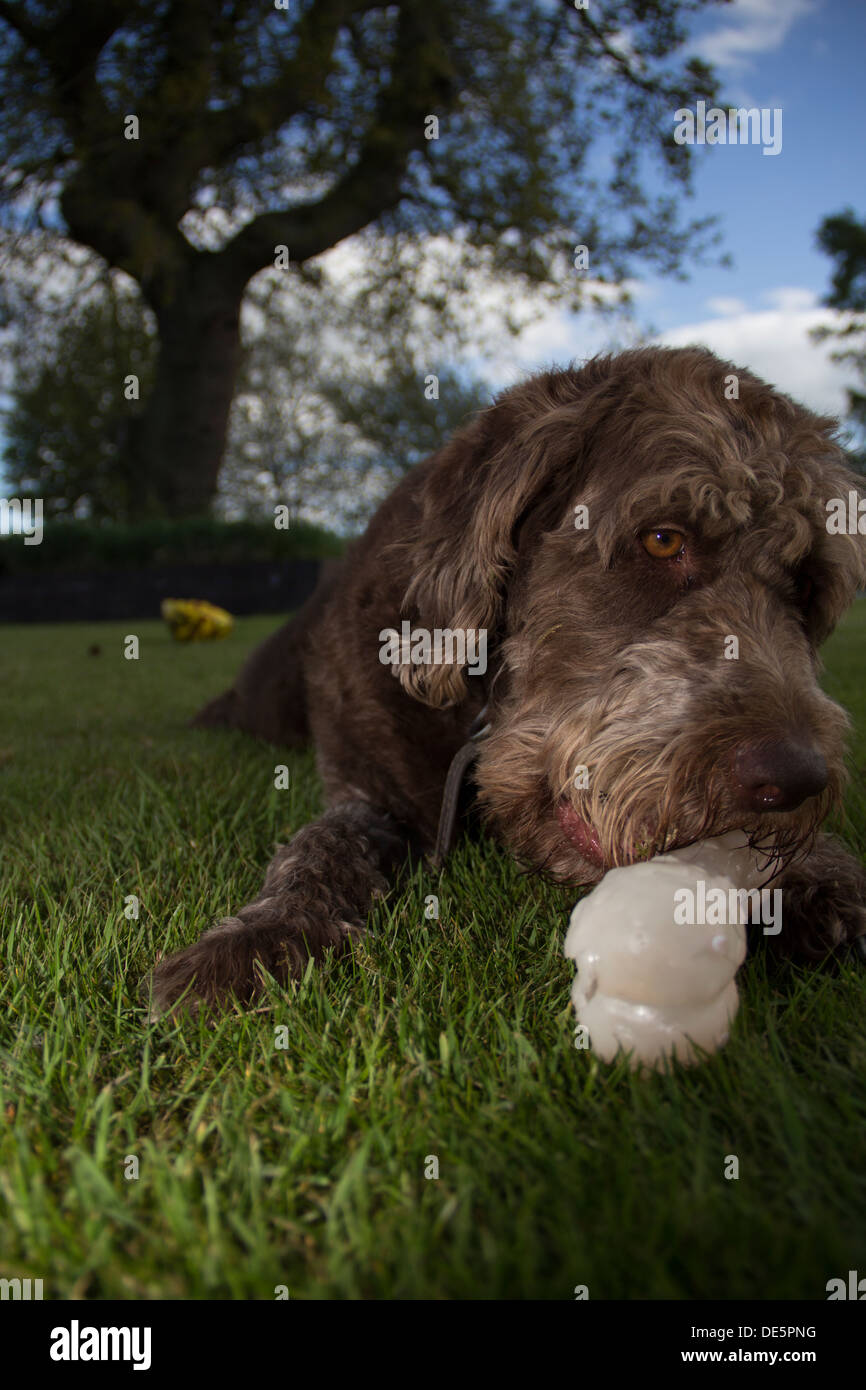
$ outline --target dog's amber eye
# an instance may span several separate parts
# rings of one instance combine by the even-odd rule
[[[641,535],[641,541],[648,554],[655,558],[673,558],[681,552],[685,543],[685,537],[682,532],[669,528],[660,528],[646,531]]]

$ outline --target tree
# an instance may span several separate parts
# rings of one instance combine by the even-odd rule
[[[490,400],[490,391],[480,380],[429,359],[431,350],[447,358],[446,323],[440,322],[435,340],[407,303],[388,322],[370,300],[368,280],[359,285],[324,273],[314,284],[296,274],[258,277],[245,304],[245,340],[217,503],[227,516],[272,515],[275,502],[287,504],[294,517],[316,517],[340,531],[365,519],[400,473],[438,446],[471,413]],[[115,462],[130,419],[127,401],[119,397],[115,384],[127,373],[127,391],[146,394],[153,374],[155,336],[152,320],[127,276],[102,272],[93,255],[68,268],[77,293],[75,307],[58,328],[51,306],[39,306],[40,260],[36,258],[15,293],[7,286],[0,303],[21,316],[29,331],[18,341],[19,369],[9,390],[4,461],[8,482],[16,496],[40,496],[51,515],[135,521],[137,484]]]
[[[823,219],[817,231],[817,245],[835,262],[830,291],[823,301],[826,306],[844,312],[844,322],[836,327],[823,327],[814,331],[813,336],[818,341],[833,338],[847,345],[832,354],[833,361],[849,363],[855,368],[864,389],[848,388],[849,414],[861,436],[861,447],[866,439],[866,219],[858,220],[853,210],[849,208]],[[861,465],[866,465],[866,449],[862,448],[858,457]]]
[[[715,94],[710,72],[700,61],[667,60],[685,38],[681,18],[706,0],[594,0],[589,10],[531,0],[514,7],[503,0],[292,0],[288,11],[266,0],[71,0],[48,7],[39,0],[0,0],[0,72],[6,95],[0,123],[0,199],[11,231],[29,208],[30,225],[57,226],[134,279],[156,319],[159,347],[152,390],[128,438],[123,474],[136,483],[138,511],[203,512],[215,492],[240,356],[240,308],[246,286],[264,268],[285,262],[303,268],[344,239],[367,233],[390,240],[403,268],[391,294],[412,295],[424,282],[424,238],[449,236],[453,249],[451,266],[426,293],[434,303],[459,292],[474,265],[581,298],[571,259],[576,242],[590,247],[592,274],[622,279],[635,256],[675,272],[689,249],[703,246],[707,223],[681,224],[673,197],[649,198],[641,181],[643,155],[656,155],[673,182],[688,188],[689,149],[673,142],[674,110]]]
[[[138,485],[122,465],[130,456],[124,446],[130,421],[129,404],[117,384],[128,377],[127,393],[146,397],[151,387],[155,357],[155,334],[138,296],[109,277],[100,281],[98,293],[90,293],[74,314],[65,318],[49,341],[38,341],[20,354],[18,370],[10,390],[11,405],[3,421],[7,441],[3,459],[9,487],[18,497],[39,496],[51,516],[86,516],[124,521],[134,519]]]

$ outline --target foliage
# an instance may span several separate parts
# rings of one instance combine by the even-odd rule
[[[817,233],[818,246],[835,262],[830,291],[823,301],[826,306],[843,311],[843,321],[839,326],[818,328],[812,335],[817,340],[833,339],[843,345],[831,355],[834,361],[849,364],[854,368],[862,386],[848,388],[849,414],[860,436],[860,447],[853,459],[866,473],[866,219],[858,219],[853,209],[849,208],[822,220]]]
[[[297,0],[287,12],[267,0],[62,1],[48,8],[41,0],[0,0],[0,216],[12,262],[28,235],[65,233],[134,280],[154,317],[160,348],[152,391],[125,437],[120,473],[140,490],[136,507],[172,513],[206,510],[216,490],[236,376],[239,305],[246,286],[285,247],[292,264],[315,283],[322,253],[353,242],[360,250],[373,330],[409,302],[425,306],[437,324],[473,302],[475,275],[579,307],[598,283],[621,284],[636,261],[676,273],[714,242],[710,219],[683,221],[681,197],[647,192],[647,166],[657,163],[678,195],[689,189],[691,151],[673,140],[675,109],[716,95],[713,74],[700,60],[682,57],[686,18],[705,0],[595,0],[588,9],[536,0],[516,6],[501,0]],[[590,247],[591,278],[574,272],[576,244]],[[431,271],[430,245],[439,239],[450,248]],[[428,345],[428,359],[456,364]]]
[[[60,521],[46,525],[42,542],[37,546],[25,546],[18,537],[0,538],[0,574],[31,571],[66,573],[147,568],[155,565],[233,563],[287,559],[323,558],[342,554],[345,541],[312,523],[292,519],[288,529],[276,529],[272,520],[246,520],[230,521],[208,518],[183,518],[175,521],[155,519],[123,525]]]
[[[107,275],[96,293],[91,292],[82,306],[56,324],[56,336],[38,350],[28,343],[22,352],[4,424],[6,439],[4,462],[8,495],[42,497],[48,515],[127,520],[134,514],[135,482],[129,475],[129,456],[124,449],[125,436],[134,419],[124,393],[124,380],[135,374],[142,397],[151,390],[156,350],[152,328],[138,298]]]

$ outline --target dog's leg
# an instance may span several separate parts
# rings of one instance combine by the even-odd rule
[[[391,877],[408,852],[409,838],[393,818],[360,799],[336,804],[318,820],[302,828],[286,846],[281,847],[269,866],[260,895],[236,914],[213,927],[195,944],[159,963],[152,974],[153,1004],[158,1014],[178,1006],[226,1003],[233,997],[248,1005],[261,988],[260,966],[282,983],[302,975],[310,957],[320,958],[329,947],[340,952],[351,938],[361,934],[372,900],[386,891]]]
[[[866,943],[866,869],[841,842],[824,834],[818,836],[813,850],[802,860],[792,865],[771,886],[782,890],[782,928],[778,935],[766,938],[774,950],[798,960],[817,961],[834,951],[859,941],[858,952],[862,954]]]

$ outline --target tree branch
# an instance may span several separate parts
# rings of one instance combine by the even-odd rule
[[[72,130],[88,133],[87,116],[95,110],[105,111],[102,95],[95,78],[96,63],[109,38],[130,18],[130,8],[126,0],[88,0],[86,6],[71,0],[46,32],[42,52],[52,77],[58,112]]]
[[[575,10],[569,0],[562,0],[570,14],[576,14],[605,56],[609,58],[629,85],[651,96],[661,96],[666,95],[667,90],[658,78],[647,78],[632,65],[629,57],[620,49],[614,49],[601,24],[589,15],[588,10]]]
[[[42,54],[43,45],[47,31],[43,26],[35,25],[24,12],[22,4],[12,5],[6,0],[0,0],[0,19],[6,22],[25,42],[29,46]]]
[[[381,7],[381,0],[321,0],[301,17],[298,27],[298,50],[275,80],[245,91],[242,100],[227,108],[205,114],[201,128],[211,164],[224,163],[245,146],[253,143],[322,99],[326,93],[326,81],[332,69],[333,49],[340,30],[351,16]]]
[[[614,47],[606,36],[600,24],[591,18],[587,9],[575,11],[571,0],[563,0],[570,14],[578,16],[582,25],[591,35],[605,56],[612,60],[628,83],[651,95],[659,95],[663,89],[657,80],[644,77],[633,67],[626,54]]]
[[[405,0],[401,6],[389,81],[380,93],[376,109],[365,134],[356,161],[325,195],[316,201],[287,210],[262,213],[243,228],[219,254],[245,282],[260,269],[273,261],[275,244],[287,244],[292,262],[302,262],[319,254],[362,229],[399,202],[410,153],[425,146],[423,123],[427,114],[448,109],[454,98],[454,83],[447,47],[447,12],[422,0]]]

